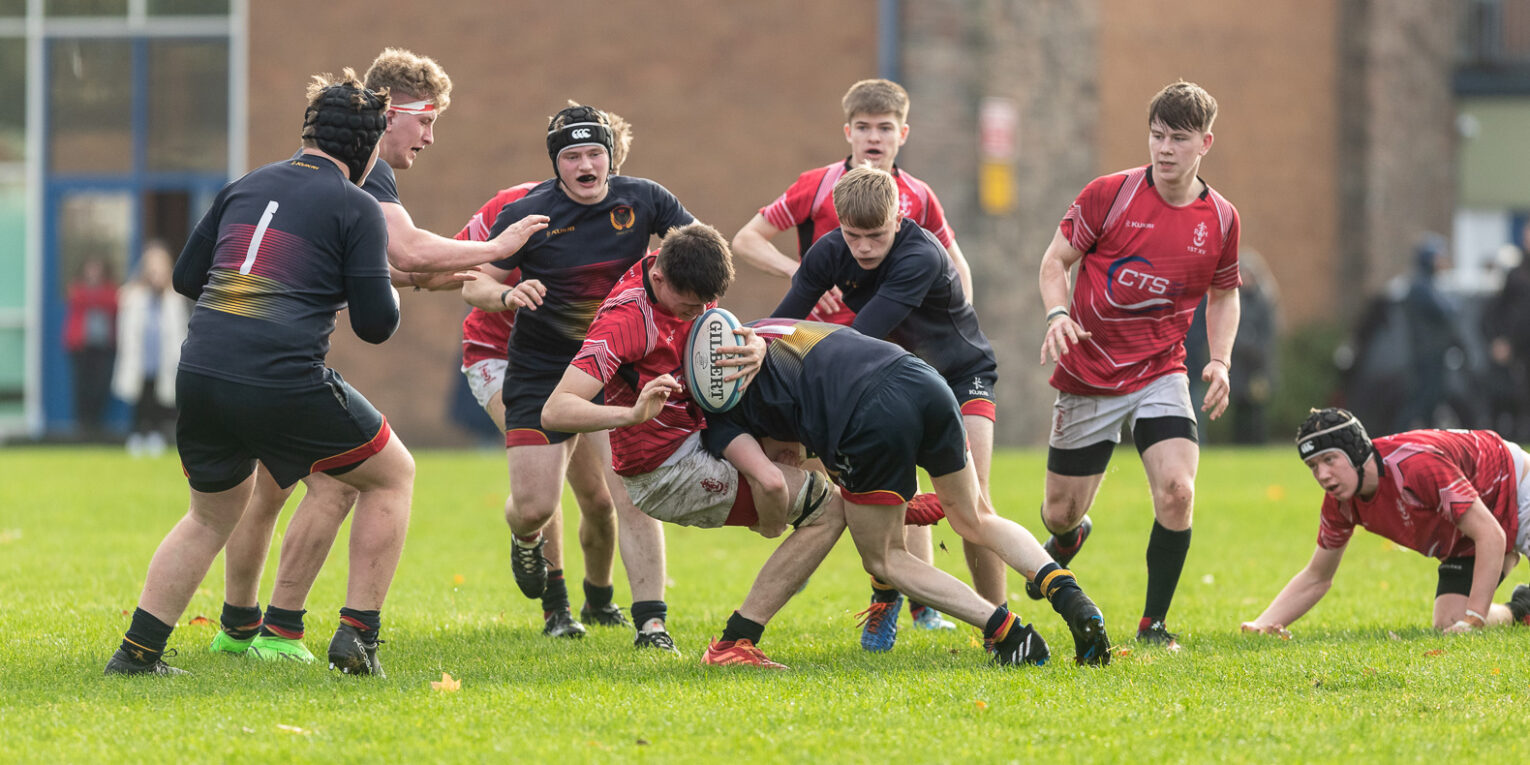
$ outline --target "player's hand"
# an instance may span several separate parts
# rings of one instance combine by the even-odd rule
[[[1048,324],[1041,349],[1040,363],[1047,364],[1049,356],[1052,363],[1058,363],[1062,356],[1067,354],[1071,347],[1092,336],[1092,333],[1088,332],[1070,316],[1063,313]]]
[[[1289,640],[1292,634],[1282,625],[1276,624],[1261,624],[1256,621],[1242,622],[1241,628],[1242,632],[1253,634],[1261,634],[1274,636]]]
[[[683,388],[672,375],[665,374],[651,380],[644,386],[631,410],[633,419],[628,425],[635,425],[650,420],[658,415],[669,397],[680,392]]]
[[[410,285],[419,289],[433,291],[455,289],[474,278],[473,274],[477,272],[470,269],[465,271],[424,273],[412,272],[409,277]]]
[[[525,217],[509,226],[491,241],[501,246],[502,250],[502,257],[508,257],[518,251],[534,234],[547,228],[550,220],[548,216],[537,214],[532,214]]]
[[[524,280],[509,288],[509,292],[504,294],[502,301],[506,308],[512,310],[526,309],[534,311],[543,304],[547,290],[540,280],[534,279]]]
[[[750,327],[740,327],[732,332],[745,340],[741,346],[720,346],[716,352],[722,358],[715,363],[720,367],[739,367],[739,369],[724,377],[723,382],[731,382],[740,378],[745,378],[740,390],[745,390],[763,364],[766,351],[766,342]]]
[[[1214,420],[1220,417],[1228,407],[1230,390],[1229,371],[1225,363],[1219,360],[1214,360],[1207,363],[1203,369],[1201,379],[1209,385],[1200,411],[1210,412],[1209,417]]]
[[[816,309],[820,315],[827,316],[839,311],[843,306],[843,296],[841,290],[836,286],[831,288],[820,296],[817,304]]]
[[[1458,621],[1442,630],[1446,634],[1463,634],[1478,631],[1479,627],[1463,619]]]

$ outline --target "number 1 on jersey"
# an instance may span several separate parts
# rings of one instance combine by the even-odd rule
[[[278,202],[270,199],[252,236],[246,256],[238,272],[242,275],[248,275],[252,269],[265,232],[269,226],[279,206]]]

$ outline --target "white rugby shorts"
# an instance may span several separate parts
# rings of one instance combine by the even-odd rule
[[[1049,441],[1051,447],[1062,449],[1078,449],[1104,441],[1120,443],[1123,424],[1133,427],[1140,418],[1182,417],[1195,421],[1196,417],[1190,397],[1187,374],[1179,373],[1159,377],[1137,391],[1119,396],[1088,396],[1059,392],[1054,407],[1053,425]]]

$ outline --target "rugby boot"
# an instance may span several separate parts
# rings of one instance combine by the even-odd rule
[[[955,630],[956,624],[943,618],[941,613],[932,607],[921,606],[916,608],[911,608],[911,618],[914,626],[919,629],[932,630]]]
[[[681,651],[676,646],[671,636],[666,630],[662,629],[641,631],[637,632],[634,642],[635,648],[650,648],[672,654],[677,657],[682,655]]]
[[[363,641],[360,631],[350,624],[342,623],[338,628],[328,649],[329,668],[349,675],[370,675],[385,679],[386,676],[377,654],[378,645],[385,641],[379,640],[369,643]]]
[[[769,669],[786,670],[787,666],[771,660],[749,639],[739,639],[734,641],[711,641],[702,659],[704,665],[713,666],[751,666]]]
[[[525,597],[532,599],[540,598],[545,590],[548,577],[549,565],[542,552],[546,542],[545,536],[539,536],[536,543],[526,546],[518,539],[512,538],[512,571],[515,581]]]
[[[1172,649],[1176,649],[1180,646],[1177,641],[1178,635],[1167,630],[1163,621],[1145,617],[1141,620],[1135,639],[1140,643],[1163,646]]]
[[[1049,648],[1041,635],[1029,624],[1021,625],[1016,622],[1010,629],[1008,634],[1002,641],[985,641],[986,647],[990,651],[992,661],[999,666],[1015,666],[1029,664],[1044,665],[1050,656]]]
[[[890,602],[880,602],[873,600],[868,608],[856,614],[860,619],[859,624],[862,628],[861,645],[864,650],[875,652],[885,652],[893,649],[896,639],[897,621],[902,609],[904,598],[900,593],[895,600]]]
[[[1518,624],[1530,626],[1530,585],[1519,585],[1513,590],[1511,598],[1506,604],[1510,611],[1514,622]]]
[[[574,619],[569,609],[562,608],[551,611],[544,612],[544,625],[543,634],[552,637],[583,638],[587,632],[586,628],[579,622]]]
[[[250,656],[267,661],[296,661],[302,663],[313,663],[317,659],[300,639],[292,639],[269,635],[260,635],[254,638],[249,650]]]
[[[579,620],[584,623],[607,627],[632,627],[633,625],[618,605],[612,603],[599,607],[592,607],[589,602],[585,602],[580,611]]]
[[[163,659],[175,656],[176,652],[173,648],[151,661],[147,662],[138,661],[125,651],[119,648],[110,659],[104,670],[104,675],[162,675],[169,676],[190,674],[185,671],[166,664]]]
[[[250,647],[254,641],[254,637],[242,640],[231,637],[225,630],[219,629],[208,648],[211,653],[226,653],[236,655],[243,655]]]

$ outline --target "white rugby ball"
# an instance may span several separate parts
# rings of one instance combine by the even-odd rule
[[[694,322],[686,347],[686,371],[691,397],[704,410],[711,413],[725,412],[735,406],[741,398],[743,379],[724,381],[725,377],[738,371],[737,367],[716,365],[726,357],[715,353],[721,347],[742,345],[741,339],[733,331],[741,326],[735,316],[725,309],[712,308],[703,312]]]

